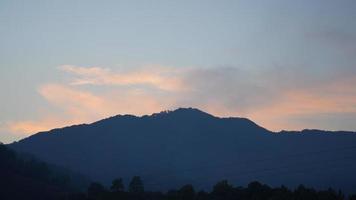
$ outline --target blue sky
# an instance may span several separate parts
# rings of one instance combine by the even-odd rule
[[[10,142],[42,130],[78,123],[89,122],[115,114],[130,113],[141,115],[182,106],[191,106],[200,108],[220,116],[245,116],[272,130],[314,128],[337,130],[341,129],[356,130],[356,88],[356,21],[356,2],[352,0],[331,1],[327,0],[287,1],[111,1],[8,1],[0,0],[0,86],[1,90],[0,119],[0,141]],[[92,102],[78,105],[77,101]],[[90,106],[93,112],[87,112]]]

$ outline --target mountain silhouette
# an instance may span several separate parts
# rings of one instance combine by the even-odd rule
[[[315,130],[272,132],[245,118],[219,118],[194,108],[180,108],[173,111],[165,111],[160,113],[139,117],[131,115],[119,115],[90,124],[77,125],[35,134],[18,142],[8,145],[13,149],[23,152],[30,153],[47,162],[56,164],[81,173],[106,184],[116,177],[122,177],[126,183],[131,177],[136,175],[141,176],[147,189],[154,190],[165,190],[178,187],[186,183],[191,183],[198,188],[209,189],[217,180],[226,179],[235,184],[246,184],[255,180],[278,186],[282,184],[292,187],[302,183],[308,186],[320,188],[333,187],[347,191],[355,191],[356,184],[356,134],[352,132],[334,132]]]
[[[0,199],[5,200],[10,199],[8,200],[26,199],[30,200],[47,199],[59,200],[64,198],[68,193],[81,191],[89,185],[89,181],[80,175],[58,167],[46,164],[46,163],[39,160],[30,155],[19,154],[8,148],[4,145],[0,143]]]

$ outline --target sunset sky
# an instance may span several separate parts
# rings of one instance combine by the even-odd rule
[[[356,131],[356,0],[309,0],[213,1],[206,0],[196,1],[72,1],[24,1],[0,0],[0,141],[7,143],[26,137],[37,132],[79,123],[88,123],[117,114],[128,114],[143,115],[181,107],[195,107],[218,116],[232,116],[247,117],[266,128],[274,131],[309,128]]]

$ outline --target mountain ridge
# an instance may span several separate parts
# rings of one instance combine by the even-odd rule
[[[314,133],[312,134],[319,133],[328,133],[339,134],[337,133],[346,134],[356,134],[356,131],[344,130],[335,130],[315,129],[311,129],[307,128],[299,130],[287,130],[275,131],[271,131],[259,125],[252,120],[244,117],[219,117],[208,113],[196,108],[190,107],[185,108],[181,107],[174,110],[165,110],[160,112],[154,113],[147,115],[140,115],[142,116],[131,114],[120,114],[112,116],[90,123],[75,124],[58,128],[51,129],[47,131],[41,131],[29,136],[25,138],[20,139],[20,141],[31,137],[38,134],[47,133],[51,132],[65,129],[69,128],[73,128],[93,125],[110,120],[114,120],[120,118],[126,118],[137,119],[154,117],[156,118],[163,117],[174,114],[182,112],[195,112],[195,114],[199,114],[218,119],[233,120],[245,120],[258,126],[272,133],[279,134],[307,134]],[[19,142],[16,141],[12,143]]]
[[[41,131],[33,134],[27,137],[23,138],[19,140],[20,141],[30,138],[37,135],[46,134],[51,132],[55,132],[66,129],[71,128],[85,127],[88,126],[108,121],[120,119],[135,119],[135,120],[148,118],[152,117],[155,118],[166,117],[170,115],[173,115],[182,113],[187,114],[186,112],[193,113],[196,117],[198,113],[202,116],[219,119],[232,120],[243,120],[249,123],[251,123],[262,128],[264,127],[260,126],[253,121],[247,118],[241,117],[219,117],[208,113],[196,108],[190,107],[186,107],[188,108],[179,108],[172,110],[166,110],[159,112],[146,115],[142,115],[126,114],[120,114],[112,116],[99,120],[89,123],[75,124],[67,126],[51,129],[47,131]],[[19,142],[17,141],[13,142],[8,145],[15,143]],[[267,130],[269,129],[263,128],[270,132],[274,132]]]
[[[335,187],[350,190],[356,186],[356,175],[350,175],[356,165],[356,160],[347,160],[342,157],[356,157],[356,149],[341,149],[338,147],[353,147],[356,142],[356,134],[344,134],[349,132],[337,132],[333,134],[324,134],[331,132],[316,130],[307,130],[299,132],[291,131],[287,133],[314,133],[312,134],[280,134],[268,130],[245,118],[219,118],[194,108],[181,108],[173,111],[166,111],[149,115],[138,116],[130,115],[118,115],[89,124],[76,125],[39,133],[9,145],[16,150],[33,154],[47,162],[56,164],[82,173],[92,179],[107,183],[117,177],[123,177],[125,181],[136,175],[142,175],[148,189],[170,189],[188,182],[202,188],[207,188],[211,184],[224,178],[229,179],[238,184],[246,183],[257,180],[273,185],[285,184],[289,186],[301,183],[309,184],[316,187]],[[301,180],[297,172],[306,167],[311,167],[315,165],[324,170],[306,171],[308,175],[306,180]],[[267,168],[275,169],[284,176],[276,176],[265,170]],[[347,168],[339,171],[329,164],[339,165]],[[295,151],[303,156],[295,158]],[[216,167],[206,167],[206,162],[211,164]],[[280,167],[286,165],[287,171]],[[314,152],[326,152],[322,154]],[[333,162],[342,159],[337,163]],[[226,163],[230,163],[227,168]]]

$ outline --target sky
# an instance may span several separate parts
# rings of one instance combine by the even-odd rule
[[[80,123],[90,123],[100,119],[119,114],[145,115],[181,107],[196,107],[217,116],[225,117],[229,116],[246,117],[266,128],[274,131],[310,128],[333,130],[356,130],[356,1],[352,0],[293,0],[250,1],[229,0],[212,1],[208,0],[154,1],[78,1],[72,0],[34,1],[0,0],[0,141],[7,143],[18,140],[38,132]]]

